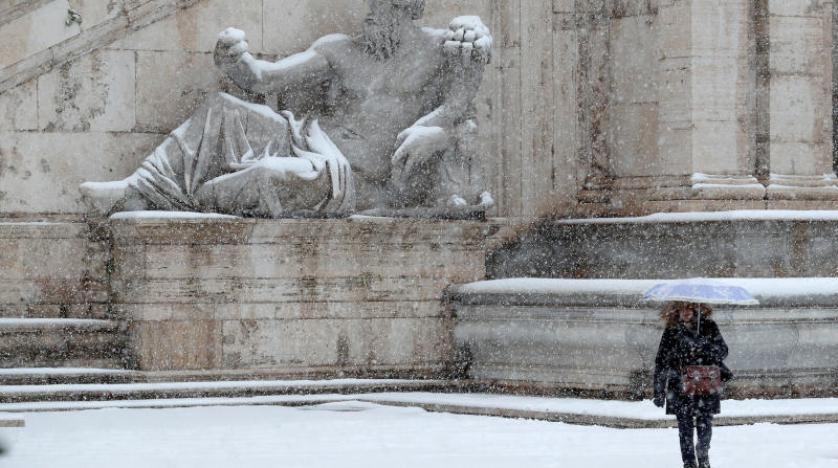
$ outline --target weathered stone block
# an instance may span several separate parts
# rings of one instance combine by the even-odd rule
[[[275,321],[261,320],[224,321],[224,368],[237,369],[284,369],[296,367],[325,367],[336,369],[347,366],[357,368],[366,366],[371,369],[382,366],[428,368],[437,366],[446,360],[445,334],[441,321],[437,319],[411,319],[395,318],[359,320],[348,318],[321,320],[316,319]]]
[[[658,107],[655,102],[645,104],[628,104],[614,105],[612,109],[613,117],[609,121],[611,128],[611,134],[610,141],[613,155],[614,173],[619,176],[644,176],[650,174],[667,174],[662,166],[659,154],[659,136]]]
[[[207,53],[147,51],[138,51],[137,57],[136,121],[138,131],[167,133],[179,126],[206,98],[209,94],[218,91],[221,76],[214,65],[212,55]]]
[[[612,101],[615,105],[634,103],[647,103],[658,102],[658,78],[657,74],[660,50],[658,43],[658,36],[655,27],[655,18],[651,16],[635,16],[611,21],[611,55]]]
[[[822,16],[827,5],[831,5],[830,2],[822,0],[803,1],[797,0],[768,0],[768,9],[771,15],[776,16],[780,16],[813,17]]]
[[[825,60],[829,59],[829,48],[830,44],[826,43],[823,32],[824,25],[821,17],[794,17],[772,16],[770,22],[770,64],[772,72],[777,74],[818,75],[825,65]]]
[[[0,223],[0,313],[0,317],[47,318],[102,318],[106,312],[108,246],[104,240],[93,238],[86,224],[63,222],[41,223],[6,221]]]
[[[80,213],[84,211],[80,201],[78,185],[85,180],[109,180],[128,176],[160,139],[158,135],[144,134],[80,133],[76,134],[60,133],[11,133],[0,133],[0,213]]]
[[[0,93],[0,131],[31,130],[36,130],[38,127],[38,107],[37,80],[32,80],[10,90]]]
[[[805,77],[791,76],[773,76],[771,83],[771,114],[772,142],[817,142],[821,137],[821,123],[816,112],[818,108],[817,102],[818,98],[824,98],[821,86]],[[782,173],[794,173],[778,171]]]
[[[0,69],[7,67],[76,35],[80,33],[80,27],[75,23],[69,26],[65,24],[69,5],[67,0],[56,0],[45,4],[41,7],[0,27]]]
[[[131,131],[135,124],[135,58],[133,52],[120,51],[98,50],[74,62],[67,63],[47,74],[41,76],[38,81],[39,128],[46,131],[95,131],[124,132]]]
[[[205,0],[192,6],[129,35],[111,45],[111,48],[149,51],[212,52],[217,41],[218,34],[228,27],[235,27],[246,32],[252,50],[258,52],[262,50],[262,21],[263,17],[262,0],[241,0],[233,2],[222,0]],[[276,28],[283,28],[280,22],[286,15],[275,16]]]
[[[132,322],[129,327],[129,335],[134,363],[138,368],[151,371],[174,370],[201,370],[218,368],[221,361],[222,349],[220,322],[209,320],[190,320],[188,321],[142,321]]]

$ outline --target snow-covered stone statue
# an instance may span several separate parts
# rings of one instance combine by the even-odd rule
[[[308,51],[271,63],[252,57],[243,31],[228,29],[220,35],[215,54],[216,65],[243,90],[260,94],[278,94],[299,113],[280,112],[221,93],[212,96],[150,155],[133,175],[119,182],[85,182],[80,188],[91,211],[100,214],[129,210],[170,210],[211,212],[258,217],[337,216],[360,212],[385,215],[459,217],[481,214],[494,203],[488,193],[469,188],[466,159],[477,156],[471,148],[476,136],[473,103],[491,54],[492,36],[478,17],[455,17],[447,30],[421,28],[413,23],[423,15],[425,0],[368,0],[370,11],[360,36],[332,35],[318,40]]]

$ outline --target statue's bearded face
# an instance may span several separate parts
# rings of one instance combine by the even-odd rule
[[[390,58],[398,48],[401,42],[402,23],[408,22],[422,18],[424,12],[425,0],[368,0],[370,12],[365,21],[364,30],[364,42],[366,51],[380,60],[385,60]]]

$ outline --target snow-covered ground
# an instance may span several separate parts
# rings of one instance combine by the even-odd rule
[[[349,401],[302,408],[266,407],[214,407],[171,409],[109,409],[90,411],[25,414],[26,429],[0,429],[0,436],[9,449],[0,466],[11,468],[191,468],[396,467],[400,468],[427,467],[490,468],[516,466],[532,468],[549,467],[580,468],[584,467],[659,468],[680,466],[676,430],[620,430],[531,421],[431,413],[415,408],[396,408]],[[838,425],[786,426],[758,425],[716,429],[712,454],[715,467],[806,468],[838,467]]]

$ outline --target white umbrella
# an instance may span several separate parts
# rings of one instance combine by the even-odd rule
[[[745,288],[734,285],[703,279],[691,279],[665,282],[657,285],[648,290],[644,295],[644,299],[656,302],[686,302],[719,305],[758,305],[759,303]],[[700,327],[701,314],[699,312],[698,319]]]

